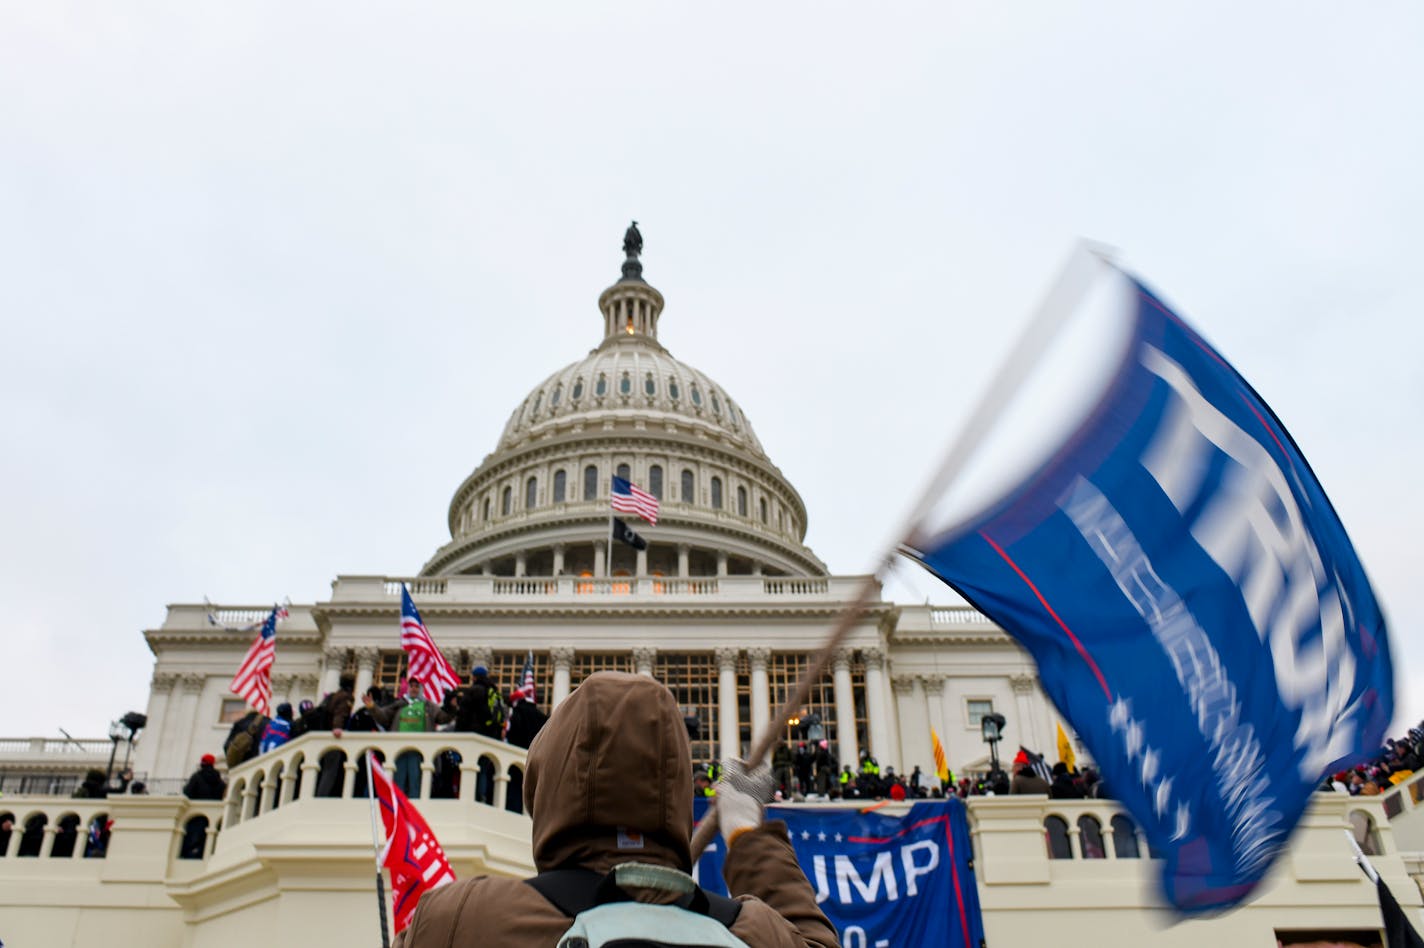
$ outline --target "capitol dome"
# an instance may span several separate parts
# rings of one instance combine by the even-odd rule
[[[641,237],[634,225],[627,233],[622,278],[599,296],[603,339],[587,356],[560,369],[535,386],[512,412],[494,451],[460,484],[449,507],[450,540],[423,567],[421,575],[482,574],[501,576],[611,576],[826,575],[825,565],[804,545],[807,514],[800,496],[767,456],[741,406],[708,375],[674,358],[656,339],[664,296],[642,278]],[[658,524],[623,517],[649,543],[646,551],[608,543],[611,477],[623,476],[660,499]]]

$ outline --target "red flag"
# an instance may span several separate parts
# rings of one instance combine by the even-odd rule
[[[381,814],[386,840],[381,856],[381,864],[389,870],[394,908],[394,929],[397,934],[408,926],[421,896],[426,892],[456,880],[445,853],[420,813],[393,783],[373,755],[368,753],[367,764],[372,780],[376,803]]]

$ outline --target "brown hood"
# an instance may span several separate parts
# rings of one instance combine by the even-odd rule
[[[539,871],[577,865],[604,871],[624,861],[652,862],[691,871],[690,838],[692,819],[692,791],[690,749],[683,717],[670,691],[648,676],[601,671],[589,677],[557,707],[530,747],[524,786],[524,804],[533,821],[533,856]]]

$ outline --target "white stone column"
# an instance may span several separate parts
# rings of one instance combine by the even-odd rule
[[[657,653],[657,648],[650,646],[638,646],[632,649],[632,656],[636,673],[653,678],[654,665]]]
[[[635,568],[634,575],[639,577],[646,576],[648,571],[647,562],[647,549],[638,549],[635,555]]]
[[[922,722],[924,712],[922,699],[917,710],[913,700],[913,678],[909,676],[894,676],[891,681],[898,724],[898,737],[895,764],[897,772],[903,772],[910,757],[909,750],[914,739],[917,718]],[[882,768],[886,765],[887,761],[881,760]]]
[[[741,756],[739,732],[736,671],[739,649],[730,647],[716,648],[714,654],[718,669],[718,714],[719,718],[717,755],[722,760]]]
[[[859,761],[859,746],[855,723],[854,700],[850,669],[853,652],[849,649],[840,649],[832,657],[832,662],[838,753],[840,760],[847,762]]]
[[[886,690],[883,666],[884,652],[880,647],[862,648],[861,653],[865,668],[868,732],[867,736],[871,754],[879,759],[893,756],[889,727],[892,722],[892,713],[886,702]],[[850,761],[854,768],[856,762]]]
[[[172,702],[172,693],[179,676],[170,672],[155,671],[152,677],[150,695],[147,711],[148,722],[138,741],[133,765],[135,772],[148,781],[176,775],[160,771],[160,755],[165,746],[171,742],[175,724],[174,716],[168,713]]]
[[[199,673],[183,673],[176,690],[177,717],[169,748],[169,755],[162,768],[165,775],[180,775],[195,768],[202,753],[217,753],[221,747],[205,748],[195,754],[192,747],[196,722],[198,699],[206,680],[205,676]]]
[[[716,556],[716,576],[721,577],[728,575],[728,558],[726,552],[722,550],[718,550]]]
[[[1045,741],[1045,736],[1039,733],[1038,723],[1033,712],[1032,696],[1036,685],[1036,679],[1030,672],[1011,676],[1009,680],[1014,693],[1016,720],[1014,724],[1022,742],[1036,752],[1047,753],[1047,747],[1051,742],[1056,748],[1056,732],[1053,736],[1054,741]]]
[[[527,570],[527,554],[523,551],[518,551],[515,557],[515,577],[525,577]]]
[[[678,572],[677,574],[679,578],[688,578],[689,574],[689,565],[690,547],[686,544],[680,544],[677,549],[678,553]]]
[[[343,648],[328,646],[324,651],[325,667],[321,677],[320,694],[313,698],[318,704],[326,694],[336,691],[339,686],[339,679],[344,667],[347,650]]]
[[[561,544],[553,546],[553,575],[556,577],[562,575],[564,571],[564,561],[565,547]]]
[[[770,696],[767,666],[772,650],[766,647],[759,647],[747,650],[750,664],[750,708],[752,741],[755,745],[767,726],[770,715]]]
[[[550,649],[550,655],[553,668],[553,680],[551,694],[551,708],[556,707],[567,698],[570,692],[570,684],[571,668],[575,655],[575,650],[568,646],[556,646]]]
[[[358,707],[360,698],[372,684],[376,667],[380,657],[380,650],[373,646],[364,646],[356,649],[355,654],[357,661],[357,671],[355,680],[354,693]],[[333,722],[333,727],[344,727],[344,722]]]
[[[606,577],[609,575],[605,557],[606,557],[607,545],[601,541],[594,546],[594,565],[593,572],[595,577]]]

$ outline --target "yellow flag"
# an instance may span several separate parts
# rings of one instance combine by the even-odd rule
[[[942,785],[948,781],[950,773],[945,753],[939,737],[933,728],[931,728],[932,751],[936,770],[936,774]]]
[[[1057,726],[1057,744],[1059,760],[1066,765],[1070,773],[1076,772],[1076,758],[1071,743],[1060,722]]]

